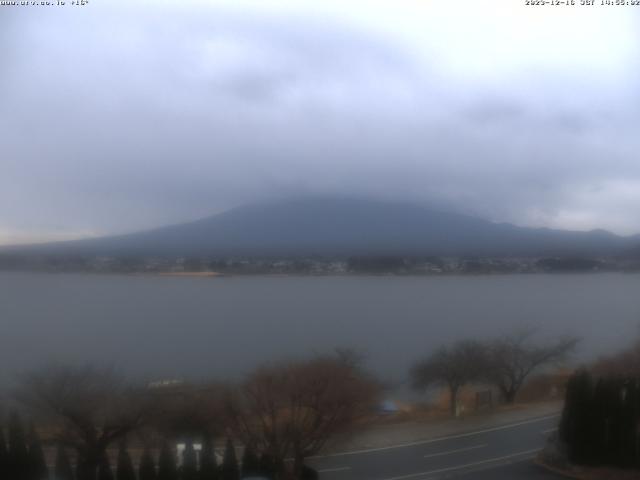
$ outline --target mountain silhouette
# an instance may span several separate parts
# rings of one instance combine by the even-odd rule
[[[624,251],[640,243],[639,237],[622,237],[603,230],[585,232],[521,227],[505,223],[497,223],[457,213],[439,211],[412,204],[360,199],[326,198],[300,198],[276,202],[243,206],[200,220],[124,235],[2,249],[45,254],[66,254],[120,256],[130,255],[215,256],[298,256],[401,255],[501,256],[566,255],[611,255]]]

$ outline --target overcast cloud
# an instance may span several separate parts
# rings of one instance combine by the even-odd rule
[[[87,7],[0,7],[0,238],[0,244],[131,231],[201,217],[244,203],[302,194],[353,194],[419,202],[517,224],[577,229],[606,228],[623,234],[640,232],[640,135],[640,58],[637,15],[633,8],[534,9],[509,0],[360,2],[250,1],[207,2],[178,0],[174,2],[91,0]]]

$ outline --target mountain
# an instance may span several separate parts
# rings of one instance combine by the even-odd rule
[[[518,227],[511,224],[493,222],[460,214],[433,210],[415,205],[358,199],[305,198],[236,208],[223,213],[192,222],[125,235],[92,239],[8,248],[1,250],[26,253],[121,256],[130,255],[215,256],[289,256],[312,255],[335,256],[362,255],[466,255],[484,256],[543,255],[608,255],[618,253],[640,243],[639,237],[623,237],[601,230],[584,232]]]

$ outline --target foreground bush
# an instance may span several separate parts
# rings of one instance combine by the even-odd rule
[[[591,373],[585,370],[579,370],[570,379],[567,386],[566,400],[560,426],[560,439],[566,444],[569,461],[576,464],[587,465],[603,465],[627,468],[631,467],[640,468],[640,378],[604,377],[594,379]]]

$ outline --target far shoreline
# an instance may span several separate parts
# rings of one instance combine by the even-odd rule
[[[223,273],[219,272],[207,271],[179,271],[177,272],[156,272],[152,273],[146,272],[140,272],[140,274],[145,275],[150,275],[172,277],[203,277],[207,278],[214,277],[224,277],[230,275]],[[135,274],[139,272],[135,272]]]
[[[531,271],[509,272],[456,272],[426,273],[382,272],[378,273],[350,272],[315,273],[291,272],[232,272],[198,271],[177,271],[173,272],[161,271],[137,271],[121,272],[117,271],[73,270],[7,269],[0,269],[0,274],[20,273],[62,275],[66,274],[76,275],[115,276],[142,277],[189,278],[218,278],[241,277],[288,278],[317,278],[322,277],[345,278],[432,278],[473,277],[477,278],[488,277],[515,276],[595,276],[611,274],[626,275],[640,275],[640,270],[608,270],[586,271]]]

